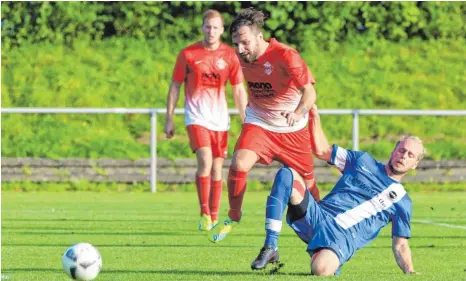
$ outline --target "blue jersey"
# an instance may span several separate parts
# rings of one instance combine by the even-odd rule
[[[335,166],[342,172],[342,176],[330,193],[318,203],[325,211],[331,214],[337,225],[350,232],[354,238],[352,247],[356,250],[361,248],[370,242],[378,235],[379,231],[391,221],[392,225],[392,236],[411,238],[410,219],[412,212],[412,202],[402,185],[388,176],[385,169],[385,165],[377,161],[369,153],[347,150],[333,145],[331,164]]]

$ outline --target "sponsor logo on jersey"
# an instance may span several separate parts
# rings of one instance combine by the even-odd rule
[[[225,68],[227,65],[227,63],[222,59],[224,58],[220,58],[216,63],[217,68],[221,70]]]
[[[272,89],[272,85],[270,83],[266,82],[248,82],[248,86],[249,88],[258,89],[268,89],[266,90]]]
[[[265,82],[256,82],[248,81],[248,84],[249,92],[254,98],[259,99],[271,98],[271,97],[275,96],[276,93],[271,83]]]
[[[204,86],[211,87],[219,87],[220,85],[220,81],[221,77],[219,73],[202,73],[202,83]]]
[[[263,66],[264,66],[265,72],[265,74],[270,75],[272,73],[273,69],[272,65],[268,62],[265,62]]]
[[[396,200],[397,196],[396,192],[394,191],[390,191],[389,194],[390,199],[392,200]]]
[[[366,172],[372,175],[372,172],[365,167],[366,166],[362,166],[361,169]]]

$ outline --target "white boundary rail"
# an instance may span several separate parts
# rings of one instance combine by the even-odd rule
[[[157,153],[156,149],[157,145],[157,114],[166,114],[166,108],[77,108],[1,108],[1,113],[38,114],[146,114],[150,115],[151,131],[150,149],[151,153],[151,162],[150,183],[152,192],[156,192],[156,183]],[[353,119],[352,136],[353,150],[359,150],[359,115],[375,115],[430,116],[466,116],[466,110],[386,110],[364,109],[319,109],[319,114],[330,115],[352,115]],[[176,108],[174,114],[184,114],[184,108]],[[239,114],[236,109],[229,109],[230,114]]]

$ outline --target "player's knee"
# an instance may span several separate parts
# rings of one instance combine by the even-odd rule
[[[212,162],[207,159],[204,161],[200,161],[198,162],[197,173],[199,175],[209,175],[211,172],[212,166]]]
[[[256,153],[252,151],[244,149],[240,149],[234,153],[230,167],[235,170],[248,172],[252,167],[258,160],[258,157]]]
[[[210,148],[206,147],[201,147],[196,150],[196,154],[198,165],[198,175],[199,173],[206,174],[210,174],[213,164],[212,154]]]
[[[315,265],[313,263],[312,268],[312,275],[321,276],[330,276],[334,275],[334,270],[333,272],[325,265],[321,264]]]
[[[286,167],[284,167],[279,169],[275,177],[274,183],[272,187],[271,194],[279,192],[285,192],[289,196],[287,197],[291,196],[292,187],[293,183],[293,174],[291,169]]]
[[[214,180],[216,181],[221,179],[222,178],[223,160],[222,158],[215,158],[213,162],[212,168],[211,171],[212,180]]]
[[[294,190],[293,189],[292,196],[289,200],[288,206],[287,217],[290,222],[293,222],[298,220],[302,218],[306,215],[309,202],[309,197],[308,192],[305,192],[303,197],[299,197],[301,196]]]
[[[329,276],[334,275],[337,270],[339,266],[339,261],[337,256],[333,253],[331,253],[329,249],[324,249],[314,254],[311,260],[311,274],[319,276]]]
[[[275,181],[278,182],[289,185],[292,185],[293,179],[293,173],[291,169],[287,167],[283,167],[278,170],[276,175],[275,177]]]
[[[331,276],[335,274],[336,268],[335,268],[331,265],[322,261],[313,261],[311,267],[311,272],[313,275],[320,276]]]
[[[249,171],[251,167],[254,163],[251,165],[250,161],[246,158],[247,159],[243,158],[237,157],[233,159],[231,163],[231,168],[235,170],[242,171]]]

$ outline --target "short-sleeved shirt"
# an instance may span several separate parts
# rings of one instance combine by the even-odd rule
[[[335,217],[335,222],[345,230],[349,230],[356,235],[354,246],[356,250],[362,247],[374,239],[382,228],[392,221],[392,236],[411,238],[410,220],[412,213],[412,202],[404,188],[399,182],[389,177],[386,172],[385,165],[377,161],[369,153],[347,150],[334,145],[331,160],[331,164],[335,165],[343,174],[333,189],[319,204]]]
[[[243,75],[240,67],[239,60],[233,48],[223,43],[215,50],[206,50],[201,42],[197,42],[183,49],[178,56],[173,73],[173,81],[185,84],[185,125],[200,125],[215,131],[225,131],[229,129],[229,117],[225,91],[226,84],[228,79],[233,86],[243,82]]]
[[[342,172],[342,176],[330,193],[317,203],[310,196],[306,217],[291,223],[288,218],[288,222],[302,240],[309,244],[307,250],[311,256],[320,248],[330,248],[338,255],[341,266],[354,255],[355,251],[370,243],[378,234],[383,227],[392,221],[392,236],[411,238],[410,220],[412,213],[412,202],[402,185],[397,181],[390,178],[385,171],[385,165],[377,161],[369,153],[347,150],[334,145],[330,164],[334,165]]]
[[[280,114],[284,111],[288,111],[293,112],[297,107],[301,99],[300,89],[307,84],[315,84],[315,81],[307,65],[298,52],[298,51],[272,38],[266,51],[254,62],[248,63],[241,60],[241,65],[248,88],[248,105],[246,109],[246,118],[245,123],[252,123],[274,132],[284,133],[297,131],[303,128],[307,125],[308,117],[308,113],[291,128],[286,122],[286,119]]]

